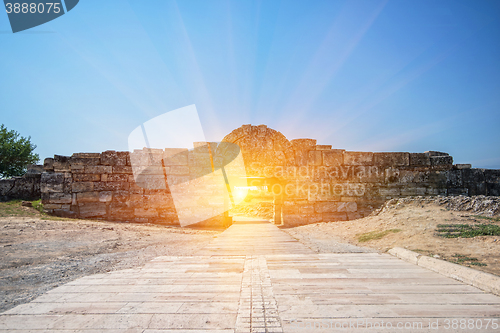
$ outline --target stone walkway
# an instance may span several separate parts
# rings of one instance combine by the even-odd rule
[[[211,244],[191,257],[158,257],[143,267],[84,277],[52,290],[33,301],[0,314],[0,332],[181,332],[459,332],[500,332],[500,298],[459,282],[402,261],[386,254],[366,253],[317,254],[269,223],[247,223],[234,225],[214,239]]]

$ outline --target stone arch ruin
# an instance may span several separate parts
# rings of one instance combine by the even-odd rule
[[[237,144],[241,150],[249,186],[257,179],[267,180],[266,187],[272,190],[271,198],[278,198],[277,205],[282,205],[282,220],[285,227],[325,221],[351,220],[366,216],[388,199],[410,196],[463,195],[500,195],[500,170],[476,169],[467,164],[453,164],[453,158],[446,153],[431,151],[420,153],[398,152],[358,152],[335,149],[330,145],[318,145],[315,139],[299,139],[289,140],[281,133],[264,125],[244,125],[224,137],[223,142]],[[178,224],[179,208],[175,206],[168,188],[154,188],[143,186],[132,170],[131,154],[148,154],[150,163],[147,177],[157,178],[160,184],[166,178],[171,182],[180,182],[216,171],[222,157],[216,154],[220,143],[194,143],[194,149],[147,149],[131,152],[76,153],[69,157],[57,155],[45,160],[41,183],[41,193],[44,206],[48,213],[61,216],[127,221]],[[196,196],[196,200],[190,200],[191,206],[182,207],[186,214],[195,214],[201,207],[208,212],[213,211],[212,225],[223,220],[220,210],[221,202],[210,201],[210,189],[202,188],[196,193],[185,193]],[[252,189],[249,196],[258,196]]]

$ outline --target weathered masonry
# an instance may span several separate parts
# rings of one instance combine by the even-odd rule
[[[238,145],[243,156],[249,193],[248,197],[266,196],[259,192],[264,188],[274,199],[278,210],[282,208],[282,220],[286,227],[322,221],[350,220],[365,216],[378,207],[387,199],[418,195],[426,196],[447,195],[500,195],[500,170],[474,169],[469,165],[453,165],[453,158],[446,153],[432,151],[423,153],[394,152],[388,153],[356,152],[334,149],[329,145],[318,145],[314,139],[303,139],[289,140],[279,132],[262,125],[258,126],[244,125],[227,135],[222,141]],[[178,224],[178,212],[168,186],[149,187],[133,176],[131,154],[149,156],[144,163],[149,164],[150,176],[160,183],[166,179],[183,181],[210,174],[217,162],[213,155],[218,143],[195,143],[192,150],[179,150],[173,159],[171,149],[145,149],[141,151],[128,152],[78,153],[69,157],[57,156],[45,160],[41,183],[42,200],[48,212],[56,215],[126,221]],[[194,215],[201,209],[209,212],[213,208],[214,221],[221,221],[220,208],[223,202],[211,200],[211,194],[217,183],[186,193],[190,205],[177,208]]]

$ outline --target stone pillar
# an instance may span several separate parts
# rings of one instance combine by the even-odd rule
[[[273,209],[274,217],[274,224],[279,225],[283,224],[282,223],[282,206],[283,202],[282,199],[282,195],[275,195],[274,198],[274,205]]]

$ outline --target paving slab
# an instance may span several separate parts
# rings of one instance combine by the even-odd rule
[[[186,332],[337,332],[500,332],[500,297],[385,254],[363,252],[318,254],[271,224],[261,221],[250,223],[236,223],[218,236],[207,246],[191,256],[177,257],[158,257],[141,267],[80,278],[50,291],[29,303],[20,305],[0,314],[0,332],[74,332],[129,332],[133,333]]]

